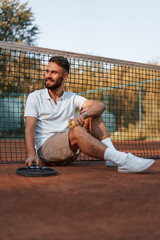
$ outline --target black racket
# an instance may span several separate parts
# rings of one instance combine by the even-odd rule
[[[57,171],[56,170],[51,168],[38,166],[34,164],[33,164],[29,167],[24,167],[17,169],[16,168],[16,173],[21,176],[32,177],[38,177],[49,176],[53,176],[57,174]]]

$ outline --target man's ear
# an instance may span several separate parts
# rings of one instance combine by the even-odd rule
[[[66,72],[65,72],[63,76],[63,79],[66,80],[67,79],[69,74]]]

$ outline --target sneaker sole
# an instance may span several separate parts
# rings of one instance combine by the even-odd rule
[[[146,170],[154,164],[155,162],[156,161],[152,160],[142,168],[137,170],[138,171],[130,171],[126,169],[121,169],[119,166],[118,171],[120,173],[137,173],[142,172]]]

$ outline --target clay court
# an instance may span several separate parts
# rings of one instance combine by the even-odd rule
[[[1,210],[0,219],[0,224],[1,228],[0,235],[0,239],[5,240],[54,240],[100,240],[104,239],[117,240],[142,240],[159,239],[160,235],[159,221],[160,217],[160,210],[159,206],[160,200],[160,163],[156,159],[156,163],[148,170],[140,174],[119,174],[115,167],[105,168],[105,161],[79,161],[70,166],[55,167],[58,173],[56,176],[44,177],[24,177],[16,175],[16,169],[25,165],[23,164],[0,164],[0,192],[1,196],[0,201]]]

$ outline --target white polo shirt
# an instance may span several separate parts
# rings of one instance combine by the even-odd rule
[[[68,120],[74,118],[76,109],[77,110],[81,110],[81,108],[83,104],[86,100],[87,99],[83,97],[75,94],[76,93],[70,92],[64,92],[62,96],[57,100],[57,105],[54,101],[50,96],[48,92],[48,89],[41,89],[43,90],[38,90],[31,93],[29,95],[27,99],[25,111],[25,117],[27,116],[31,116],[37,118],[37,122],[35,132],[35,139],[36,149],[40,149],[38,148],[50,137],[54,135],[58,132],[59,132],[69,131]]]

